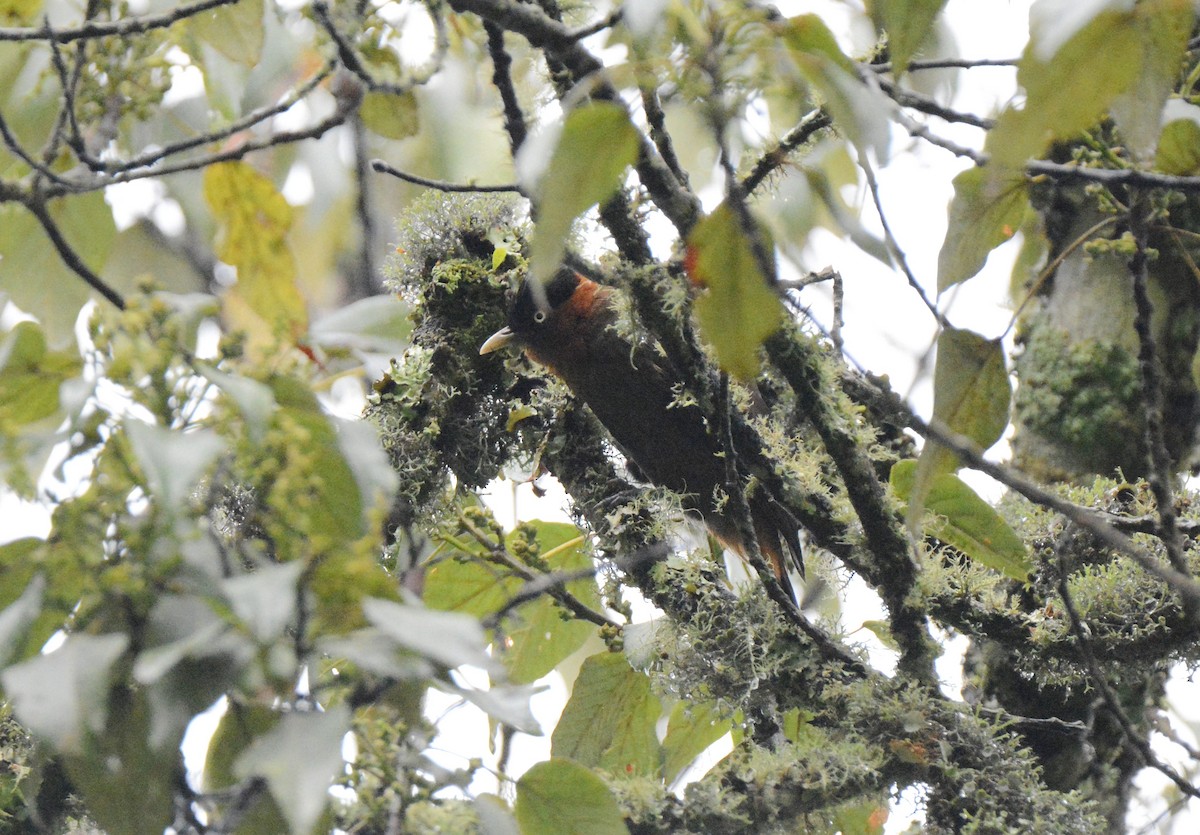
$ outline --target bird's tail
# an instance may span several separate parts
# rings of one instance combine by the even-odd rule
[[[791,568],[795,569],[802,579],[805,575],[802,547],[800,541],[800,525],[791,512],[766,492],[762,490],[750,502],[751,515],[760,549],[769,562],[776,576],[788,592],[794,597],[788,575]]]

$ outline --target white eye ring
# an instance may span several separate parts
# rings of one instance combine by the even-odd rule
[[[547,316],[546,312],[542,310],[536,310],[533,315],[533,319],[535,323],[540,324],[544,322]]]

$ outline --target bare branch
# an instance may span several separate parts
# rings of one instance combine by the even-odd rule
[[[520,187],[516,184],[483,185],[463,184],[458,184],[423,177],[399,170],[382,160],[376,159],[371,161],[371,168],[377,172],[388,174],[410,183],[449,193],[522,193]]]
[[[0,42],[52,41],[61,44],[87,39],[109,36],[124,37],[170,26],[180,21],[212,9],[235,4],[238,0],[202,0],[194,4],[178,7],[172,11],[160,14],[125,18],[109,22],[90,22],[73,29],[53,29],[48,26],[36,28],[14,27],[0,27]]]

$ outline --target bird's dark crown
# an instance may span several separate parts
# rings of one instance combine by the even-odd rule
[[[534,330],[541,322],[537,313],[551,313],[561,307],[576,291],[581,277],[574,271],[564,267],[559,270],[551,280],[544,285],[545,299],[550,311],[543,311],[533,287],[533,278],[527,278],[518,291],[515,298],[509,315],[508,326],[517,334],[527,334]]]

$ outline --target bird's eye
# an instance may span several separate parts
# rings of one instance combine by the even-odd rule
[[[533,321],[538,324],[540,324],[544,322],[547,316],[546,312],[542,310],[536,310],[533,315]]]

